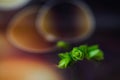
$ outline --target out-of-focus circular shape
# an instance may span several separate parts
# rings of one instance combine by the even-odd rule
[[[49,42],[42,37],[44,36],[39,35],[36,30],[35,23],[36,15],[38,11],[38,8],[36,7],[30,7],[26,9],[25,9],[17,14],[14,18],[10,23],[8,26],[7,33],[8,39],[13,45],[22,50],[35,53],[44,53],[54,50],[56,46],[55,47],[55,43]]]
[[[56,69],[49,64],[46,63],[41,61],[38,62],[38,61],[32,59],[20,58],[9,58],[7,59],[7,58],[1,61],[0,62],[0,80],[62,80],[62,77],[58,71],[57,73],[57,69]]]
[[[25,5],[29,2],[31,1],[29,0],[0,0],[0,9],[4,10],[8,10],[20,8]]]
[[[74,42],[81,41],[89,37],[92,33],[94,29],[94,18],[91,11],[87,5],[81,2],[80,3],[75,2],[71,3],[73,2],[64,2],[66,3],[62,2],[64,3],[55,3],[44,6],[43,6],[42,10],[41,8],[38,15],[37,24],[36,22],[38,32],[41,34],[43,34],[46,39],[50,41],[56,41],[61,40],[70,42]]]

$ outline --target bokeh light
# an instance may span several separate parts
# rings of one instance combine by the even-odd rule
[[[39,53],[43,53],[51,51],[54,49],[55,49],[55,43],[49,42],[43,38],[39,33],[38,35],[35,25],[35,21],[36,15],[38,11],[37,7],[29,7],[31,8],[24,9],[24,10],[19,12],[14,18],[8,26],[7,33],[8,39],[12,44],[20,49],[24,50],[25,51]]]
[[[46,39],[50,41],[54,41],[61,40],[73,42],[85,40],[87,38],[93,33],[94,29],[94,24],[95,26],[94,19],[93,15],[90,9],[85,5],[87,4],[85,4],[81,2],[82,3],[72,2],[63,2],[59,3],[52,3],[48,5],[42,7],[44,8],[40,9],[38,16],[37,25],[37,29],[41,35],[42,33]]]
[[[0,9],[3,10],[11,10],[23,7],[24,6],[29,2],[31,1],[29,0],[0,0]]]
[[[13,58],[8,58],[1,61],[0,62],[0,80],[62,80],[62,76],[57,71],[55,68],[56,67],[53,67],[49,64],[45,62],[41,61],[36,61],[35,59],[25,58],[19,58],[11,57]]]

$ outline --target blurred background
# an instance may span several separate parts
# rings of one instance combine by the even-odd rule
[[[0,80],[120,80],[120,50],[119,52],[120,46],[120,35],[119,37],[120,31],[120,6],[118,0],[0,0]],[[81,45],[82,44],[89,44],[87,45],[99,44],[100,48],[104,51],[105,57],[104,61],[97,63],[92,62],[88,61],[84,61],[80,62],[69,68],[64,70],[57,69],[55,66],[59,62],[58,53],[67,51],[71,50],[72,47]],[[66,36],[68,40],[68,43],[70,39],[71,48],[67,50],[57,48],[55,43],[59,40],[66,40]],[[56,11],[56,13],[49,12],[49,11],[55,4],[59,6],[59,3],[65,3],[67,2],[73,3],[76,6],[80,6],[81,10],[80,11],[73,7],[68,6],[67,4],[61,5],[61,7],[56,8],[52,9]],[[76,15],[80,15],[80,19],[76,20]],[[32,75],[37,75],[34,77],[29,77]],[[30,67],[28,70],[29,65],[34,67]],[[75,16],[72,19],[71,16]],[[47,10],[49,13],[47,14]],[[29,75],[29,71],[31,71],[30,73]],[[63,28],[58,28],[61,27]]]

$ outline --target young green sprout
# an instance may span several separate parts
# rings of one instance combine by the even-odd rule
[[[61,53],[59,54],[60,60],[58,66],[59,68],[64,69],[68,67],[72,64],[76,62],[81,61],[85,59],[87,60],[100,61],[104,59],[104,55],[102,50],[100,50],[98,45],[89,46],[87,45],[82,45],[78,47],[74,47],[70,52]]]
[[[70,53],[71,56],[74,61],[83,60],[84,58],[84,53],[77,47],[75,47],[75,49],[74,47]]]
[[[56,45],[57,45],[57,47],[65,49],[69,48],[69,44],[66,42],[62,41],[58,41]]]
[[[63,69],[68,67],[68,65],[70,65],[72,61],[72,60],[69,53],[67,52],[65,53],[60,53],[59,56],[61,59],[59,63],[58,67]]]

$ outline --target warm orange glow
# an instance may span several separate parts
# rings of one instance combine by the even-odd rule
[[[11,55],[13,51],[13,47],[10,45],[5,36],[1,31],[0,33],[0,59],[5,57],[6,56],[10,55],[10,53]]]
[[[10,59],[11,58],[3,60],[0,62],[0,80],[63,80],[60,78],[62,78],[58,72],[57,74],[57,71],[50,65],[43,62],[39,62],[31,59],[25,59],[27,58],[23,59],[17,58],[18,59],[14,58]]]

